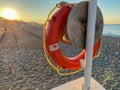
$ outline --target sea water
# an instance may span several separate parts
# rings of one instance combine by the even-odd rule
[[[103,30],[103,35],[107,36],[120,37],[120,24],[105,24]]]

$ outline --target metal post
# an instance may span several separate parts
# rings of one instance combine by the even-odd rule
[[[92,65],[92,61],[93,57],[92,59],[93,51],[94,40],[95,28],[96,16],[97,4],[97,0],[89,0],[88,9],[88,18],[87,31],[86,46],[86,67],[84,73],[84,81],[83,90],[90,90],[91,76]]]

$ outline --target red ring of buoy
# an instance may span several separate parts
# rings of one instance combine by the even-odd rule
[[[58,42],[59,44],[60,39],[59,36],[62,29],[63,31],[62,27],[66,24],[68,16],[71,10],[72,9],[68,6],[64,6],[60,8],[51,18],[50,22],[48,22],[47,29],[46,29],[44,34],[45,42],[45,46],[47,51],[49,55],[52,59],[57,65],[66,69],[72,70],[79,69],[82,67],[82,63],[81,61],[85,60],[85,55],[86,51],[84,50],[78,55],[74,57],[69,58],[69,57],[64,56],[64,55],[59,47]],[[94,46],[93,57],[94,57],[96,53],[100,46],[101,40],[99,40]]]

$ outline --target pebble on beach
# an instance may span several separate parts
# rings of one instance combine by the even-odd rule
[[[61,76],[56,73],[50,66],[47,62],[44,55],[43,45],[42,38],[42,29],[39,33],[37,30],[33,32],[33,31],[29,29],[25,30],[26,29],[22,30],[15,30],[14,29],[15,33],[11,33],[5,34],[9,37],[3,38],[8,42],[0,41],[0,90],[48,90],[55,87],[83,76],[83,71],[73,75],[65,76]],[[99,58],[93,61],[92,76],[102,85],[108,90],[119,90],[120,88],[120,61],[120,39],[119,37],[115,37],[103,36],[102,39],[102,45],[101,50],[102,48],[101,54]],[[60,46],[62,50],[65,55],[71,57],[76,55],[81,51],[77,48],[75,48],[72,46],[66,45],[60,42]],[[64,72],[70,72],[68,71],[64,70],[66,71]]]

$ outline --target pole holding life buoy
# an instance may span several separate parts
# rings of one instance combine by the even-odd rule
[[[97,0],[89,0],[88,11],[88,19],[87,30],[86,45],[86,67],[84,71],[84,81],[83,90],[90,90],[91,80],[91,75],[92,65],[92,61],[93,57],[92,59],[93,47],[94,43],[95,29],[96,16],[97,4]]]

